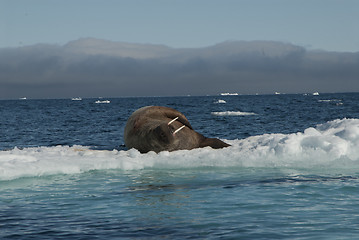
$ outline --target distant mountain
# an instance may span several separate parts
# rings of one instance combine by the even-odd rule
[[[290,44],[271,41],[229,41],[217,44],[212,46],[200,48],[171,48],[164,45],[144,44],[116,42],[91,38],[84,38],[78,40],[72,41],[64,45],[64,50],[74,53],[78,53],[92,55],[101,55],[123,57],[128,57],[138,59],[158,58],[175,56],[182,57],[201,57],[205,58],[212,57],[218,57],[238,55],[247,55],[251,54],[269,57],[279,57],[284,56],[293,52],[300,52],[305,51],[304,48]]]

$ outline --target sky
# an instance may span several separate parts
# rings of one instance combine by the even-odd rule
[[[310,49],[318,49],[332,51],[359,52],[359,32],[357,28],[359,4],[359,0],[197,0],[193,1],[175,0],[79,0],[70,1],[50,0],[0,0],[0,48],[25,46],[40,43],[58,44],[63,45],[72,40],[89,37],[124,42],[162,44],[176,48],[195,48],[208,46],[228,40],[271,40],[292,43]]]

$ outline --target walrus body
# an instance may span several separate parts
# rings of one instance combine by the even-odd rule
[[[207,138],[193,130],[193,129],[186,117],[183,114],[176,110],[171,108],[158,106],[148,106],[136,110],[128,119],[124,132],[124,140],[127,148],[134,148],[143,153],[153,151],[157,153],[163,151],[172,151],[184,149],[191,149],[209,146],[216,149],[231,146],[218,139],[214,138]]]

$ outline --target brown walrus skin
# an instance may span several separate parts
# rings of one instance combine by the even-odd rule
[[[124,138],[125,144],[128,149],[133,148],[137,149],[142,153],[153,151],[157,153],[163,151],[170,151],[199,148],[209,146],[216,149],[230,146],[230,145],[216,138],[207,138],[198,133],[194,130],[185,116],[177,110],[168,107],[156,106],[146,106],[135,111],[128,119],[124,132]]]

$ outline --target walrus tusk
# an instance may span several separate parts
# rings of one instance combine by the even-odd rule
[[[173,132],[173,136],[174,135],[185,127],[185,125],[182,126],[175,131]]]
[[[171,124],[178,119],[180,117],[177,117],[175,118],[169,122],[168,123],[169,126]]]

